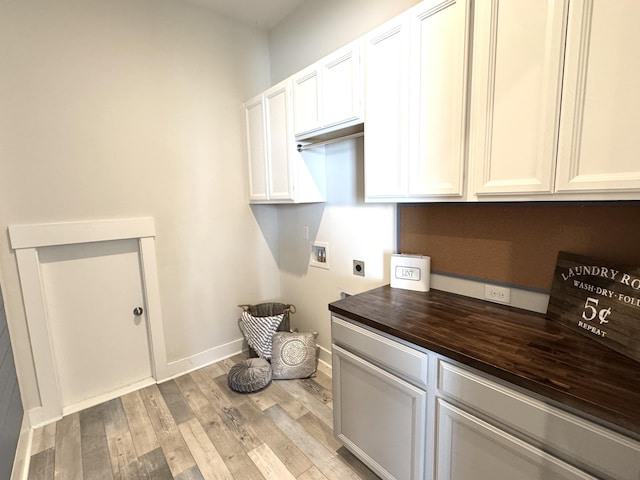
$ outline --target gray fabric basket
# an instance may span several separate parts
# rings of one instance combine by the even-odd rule
[[[290,315],[296,312],[295,305],[273,302],[268,302],[264,303],[251,305],[237,305],[254,317],[267,317],[277,315],[284,314],[283,319],[277,330],[278,331],[290,331]],[[249,354],[250,358],[258,357],[257,353],[249,346]],[[245,331],[242,332],[246,339]]]

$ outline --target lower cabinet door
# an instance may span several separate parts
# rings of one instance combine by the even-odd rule
[[[552,456],[459,408],[452,405],[441,399],[437,399],[436,468],[436,480],[495,480],[499,479],[520,480],[559,480],[596,479],[590,475]]]
[[[403,380],[351,353],[333,344],[334,433],[341,442],[383,479],[416,480],[424,478],[427,393]]]

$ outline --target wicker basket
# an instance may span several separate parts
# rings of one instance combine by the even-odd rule
[[[274,302],[269,302],[253,305],[237,305],[254,317],[265,317],[284,314],[283,319],[277,330],[278,331],[290,331],[290,314],[294,314],[296,310],[295,306],[291,304],[278,303]],[[249,354],[252,359],[258,356],[256,352],[249,346]]]

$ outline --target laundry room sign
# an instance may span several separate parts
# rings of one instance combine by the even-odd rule
[[[559,252],[553,280],[547,315],[550,320],[559,322],[623,354],[640,361],[640,267],[632,266],[612,265],[608,262],[566,252]]]

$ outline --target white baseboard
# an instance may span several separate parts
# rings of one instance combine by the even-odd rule
[[[62,417],[62,413],[58,409],[54,409],[41,406],[29,410],[27,413],[31,427],[34,429],[51,423],[60,420]]]
[[[33,437],[33,430],[30,423],[28,414],[24,414],[20,433],[16,450],[12,472],[11,476],[11,480],[26,480],[28,475]]]
[[[318,346],[320,352],[319,357],[319,361],[323,362],[328,368],[331,368],[332,364],[332,355],[331,350],[325,348],[321,346]]]
[[[174,361],[168,363],[166,371],[167,373],[166,377],[156,379],[160,383],[185,374],[242,352],[245,339],[241,338],[228,343],[199,353],[185,358]]]

